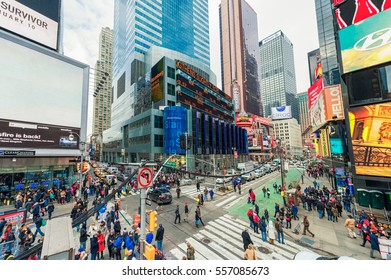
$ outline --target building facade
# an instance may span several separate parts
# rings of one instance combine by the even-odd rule
[[[320,56],[322,67],[324,82],[324,86],[339,84],[340,82],[340,74],[338,61],[337,56],[337,51],[334,31],[333,10],[332,6],[331,1],[327,0],[315,0],[316,13],[318,33],[319,44],[320,50]]]
[[[301,129],[301,133],[303,146],[305,146],[308,150],[312,150],[313,146],[311,134],[312,134],[310,121],[309,116],[308,96],[308,92],[304,92],[297,94],[297,95],[299,111],[299,121]]]
[[[301,128],[299,124],[296,119],[292,118],[292,119],[277,120],[272,122],[274,129],[274,139],[280,139],[284,144],[285,142],[286,154],[289,156],[296,156],[300,157],[303,153],[303,149],[301,135]]]
[[[260,41],[259,44],[260,68],[260,76],[262,95],[262,100],[264,115],[269,117],[271,114],[271,108],[289,105],[292,105],[292,117],[299,121],[299,116],[297,100],[296,96],[297,92],[295,71],[294,60],[293,45],[287,37],[282,31],[277,31],[277,32]]]
[[[222,0],[219,9],[220,28],[221,66],[222,87],[224,91],[233,98],[235,105],[235,111],[243,116],[247,113],[263,116],[259,83],[259,76],[258,35],[257,14],[245,0],[234,1],[230,0]]]
[[[95,87],[93,113],[93,122],[92,133],[95,135],[101,135],[103,131],[111,127],[111,115],[112,93],[112,59],[113,37],[113,31],[107,27],[101,29],[99,40],[99,58],[95,66]]]

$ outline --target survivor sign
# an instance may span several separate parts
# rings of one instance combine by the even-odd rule
[[[31,148],[54,149],[77,149],[79,144],[79,140],[77,135],[80,135],[80,129],[76,128],[64,127],[51,125],[16,121],[0,119],[0,148]],[[70,141],[69,136],[73,131],[75,139],[71,140]]]

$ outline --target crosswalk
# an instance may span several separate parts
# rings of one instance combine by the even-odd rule
[[[229,214],[226,214],[213,221],[210,221],[196,233],[190,237],[186,238],[186,242],[181,243],[167,253],[168,258],[181,260],[183,256],[186,256],[187,246],[187,242],[191,243],[196,251],[195,256],[195,260],[238,260],[243,259],[243,244],[241,234],[244,229],[249,225],[246,221],[236,218]],[[292,260],[297,252],[304,251],[308,251],[308,249],[289,240],[285,239],[285,244],[280,244],[277,242],[273,245],[268,242],[262,241],[261,234],[250,232],[250,235],[256,249],[258,258],[264,260]]]

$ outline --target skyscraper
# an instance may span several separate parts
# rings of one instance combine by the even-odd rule
[[[259,43],[260,67],[260,76],[262,95],[262,100],[264,116],[268,116],[271,115],[271,108],[276,107],[290,105],[292,106],[292,117],[299,121],[298,105],[296,95],[297,94],[294,60],[293,45],[287,37],[282,31],[277,31],[277,32],[260,41]]]
[[[317,22],[319,43],[320,47],[320,54],[322,66],[324,82],[324,86],[338,84],[340,83],[340,75],[337,58],[335,37],[334,33],[333,12],[333,8],[330,0],[315,0]]]
[[[129,69],[133,69],[131,80],[124,84],[132,84],[137,81],[138,76],[145,74],[136,72],[143,67],[139,61],[141,55],[145,54],[152,45],[163,47],[198,59],[208,66],[210,65],[209,32],[208,0],[192,0],[188,1],[172,0],[116,0],[114,10],[114,43],[113,66],[113,82],[119,81],[120,89],[123,88],[122,84],[122,80],[127,80],[126,76],[130,73]],[[116,92],[113,95],[120,95],[115,85]],[[130,68],[129,63],[133,63]]]
[[[96,95],[94,99],[93,118],[93,126],[92,130],[93,134],[100,134],[111,126],[111,113],[112,93],[111,89],[112,81],[112,60],[113,38],[113,31],[108,27],[101,29],[99,40],[99,57],[95,67],[95,86]]]
[[[243,113],[251,113],[257,115],[263,115],[262,109],[260,87],[259,88],[258,71],[259,60],[258,51],[258,34],[257,15],[248,3],[244,0],[235,1],[231,0],[222,0],[219,8],[220,26],[221,59],[222,83],[223,90],[234,99],[235,103],[236,112]]]

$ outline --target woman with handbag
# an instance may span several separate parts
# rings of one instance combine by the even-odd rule
[[[248,247],[244,253],[244,259],[247,260],[256,260],[258,259],[256,255],[256,252],[254,248],[253,244],[249,244]]]
[[[197,211],[195,211],[195,224],[197,228],[198,228],[201,223],[200,217]]]

